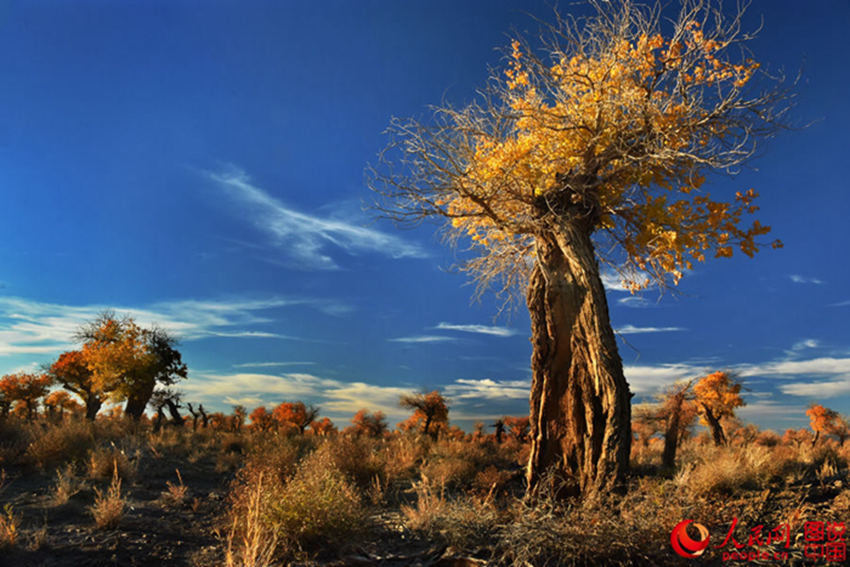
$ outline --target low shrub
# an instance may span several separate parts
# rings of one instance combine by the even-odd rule
[[[95,499],[94,503],[90,508],[96,527],[100,529],[108,529],[117,527],[123,516],[125,501],[121,489],[121,479],[119,476],[117,461],[114,466],[112,480],[109,486],[105,491],[95,488]]]
[[[357,489],[348,478],[325,453],[317,452],[304,460],[296,473],[282,488],[279,499],[270,506],[269,517],[279,538],[294,550],[314,550],[321,546],[325,548],[346,542],[364,530],[366,521],[362,499]]]
[[[84,460],[95,441],[94,431],[90,423],[79,421],[71,421],[63,424],[48,426],[46,430],[32,441],[26,451],[25,460],[43,469],[53,468],[66,463]]]

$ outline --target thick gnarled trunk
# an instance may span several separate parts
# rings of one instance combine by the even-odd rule
[[[714,414],[709,407],[703,405],[704,415],[712,433],[713,439],[716,446],[723,446],[727,444],[727,440],[719,419]]]
[[[529,494],[536,494],[543,479],[550,478],[557,483],[559,496],[589,496],[623,487],[628,467],[631,440],[630,421],[630,393],[624,375],[608,313],[607,302],[589,232],[566,224],[554,232],[538,237],[537,244],[538,257],[529,283],[527,302],[531,317],[533,350],[532,361],[533,376],[530,401],[531,451],[527,472]]]

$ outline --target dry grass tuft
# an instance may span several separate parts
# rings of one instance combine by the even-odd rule
[[[73,496],[81,491],[85,486],[84,481],[77,476],[73,464],[68,464],[65,468],[56,472],[56,480],[53,487],[53,493],[52,502],[54,506],[60,506],[66,504]]]
[[[136,473],[136,463],[132,462],[125,451],[120,449],[113,445],[108,447],[100,447],[93,450],[89,457],[89,478],[96,480],[107,480],[111,478],[116,474],[123,480],[132,481]]]
[[[227,567],[269,567],[273,565],[278,543],[278,535],[266,519],[269,506],[278,491],[279,487],[275,481],[269,478],[267,474],[261,471],[254,477],[252,485],[242,485],[240,490],[235,495],[226,540],[226,548],[225,563]]]
[[[21,520],[19,516],[14,511],[10,503],[4,507],[3,513],[0,517],[0,549],[4,549],[14,547],[20,537],[20,533],[19,529]]]
[[[103,492],[99,489],[95,488],[95,500],[90,510],[94,518],[96,527],[100,529],[116,528],[123,516],[125,501],[121,491],[121,482],[117,461],[115,461],[112,479],[107,490]]]
[[[183,482],[182,476],[179,469],[175,469],[178,480],[178,484],[175,484],[170,481],[166,481],[166,490],[161,493],[161,501],[166,505],[176,507],[180,507],[187,502],[189,495],[189,489]]]

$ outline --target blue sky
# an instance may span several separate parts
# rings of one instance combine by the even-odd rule
[[[475,1],[241,2],[43,2],[6,2],[0,14],[0,373],[32,368],[73,347],[71,332],[107,306],[146,323],[157,322],[178,334],[191,377],[182,386],[187,398],[219,410],[299,399],[316,404],[341,426],[361,407],[385,411],[393,424],[405,416],[396,403],[401,393],[439,388],[452,400],[452,419],[464,426],[504,414],[528,413],[529,319],[522,309],[494,320],[498,305],[490,296],[474,304],[465,277],[451,269],[457,255],[441,244],[433,224],[405,231],[362,211],[373,198],[364,182],[364,168],[387,142],[382,133],[392,116],[426,116],[428,104],[470,102],[514,30],[536,30],[532,15],[549,18],[547,3]],[[621,353],[636,400],[647,400],[666,383],[717,369],[737,370],[749,389],[742,418],[776,429],[806,425],[805,408],[812,400],[850,414],[850,273],[847,262],[850,204],[847,170],[850,5],[843,1],[799,2],[754,1],[745,20],[752,29],[764,18],[764,31],[751,45],[757,59],[773,69],[803,70],[793,121],[808,128],[784,132],[766,144],[762,155],[736,177],[710,179],[713,196],[753,187],[760,192],[760,218],[785,244],[785,249],[698,265],[673,293],[632,295],[609,284],[612,323],[621,332]]]

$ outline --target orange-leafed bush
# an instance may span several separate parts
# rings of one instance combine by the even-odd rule
[[[721,421],[725,417],[733,417],[735,408],[746,405],[740,395],[741,384],[733,381],[728,373],[720,371],[709,374],[698,381],[694,387],[694,391],[697,403],[700,408],[702,419],[702,423],[710,428],[716,445],[724,445],[727,441]]]
[[[310,427],[313,433],[314,434],[320,436],[329,436],[336,433],[337,429],[333,423],[328,417],[325,417],[320,420],[315,420],[310,423]]]
[[[36,417],[40,400],[45,396],[52,382],[51,376],[45,374],[19,373],[4,375],[0,380],[0,392],[6,404],[13,403],[19,403],[27,420],[32,420]]]
[[[828,433],[835,425],[838,415],[835,411],[829,409],[819,404],[813,404],[807,409],[806,414],[810,419],[810,425],[815,434],[812,444],[816,443],[822,433]]]
[[[264,406],[261,406],[256,408],[250,413],[249,418],[250,419],[252,428],[261,431],[266,431],[270,430],[276,425],[272,415]]]
[[[449,410],[447,402],[439,391],[435,390],[429,393],[422,393],[405,395],[401,397],[400,402],[401,407],[414,410],[410,418],[398,424],[398,428],[403,431],[414,430],[435,437],[448,430],[448,414]]]
[[[348,429],[356,435],[360,436],[377,437],[383,436],[387,429],[387,424],[385,414],[379,410],[371,414],[365,408],[358,411],[352,419],[352,427]]]
[[[305,429],[317,417],[318,409],[311,406],[307,406],[302,402],[284,402],[275,407],[272,413],[272,418],[281,431],[296,431],[303,434]]]

